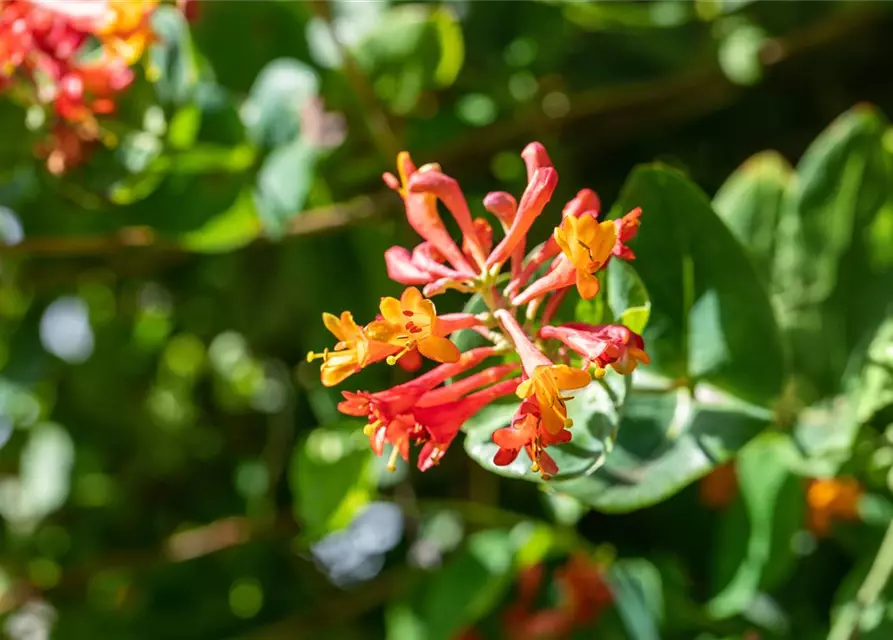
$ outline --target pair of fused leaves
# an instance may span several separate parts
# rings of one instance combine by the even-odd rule
[[[784,353],[767,294],[745,252],[715,213],[705,195],[679,172],[659,165],[637,167],[625,186],[615,209],[616,215],[641,205],[644,220],[633,246],[637,256],[634,266],[613,266],[607,277],[606,301],[578,305],[577,314],[580,321],[627,321],[641,331],[641,309],[651,309],[644,335],[652,362],[645,376],[636,376],[632,391],[612,374],[581,392],[568,408],[575,421],[573,442],[549,449],[562,471],[554,480],[561,490],[602,511],[629,511],[647,506],[669,497],[725,460],[769,423],[770,415],[765,409],[781,392],[784,374]],[[505,468],[492,466],[493,445],[488,442],[493,428],[506,424],[511,409],[492,407],[471,424],[465,446],[472,457],[494,472],[535,480],[522,461]],[[592,311],[602,304],[611,315],[593,318]],[[638,293],[611,299],[618,290]]]

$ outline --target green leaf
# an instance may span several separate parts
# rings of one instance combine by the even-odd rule
[[[642,224],[633,246],[637,256],[635,267],[646,286],[652,303],[651,316],[644,336],[652,360],[651,370],[673,379],[701,380],[753,404],[768,405],[780,394],[784,378],[784,354],[770,303],[745,252],[712,209],[705,195],[679,172],[659,165],[637,167],[623,189],[615,211],[627,211],[639,205],[643,210]]]
[[[611,567],[609,577],[618,612],[630,637],[639,640],[660,640],[659,622],[663,616],[663,602],[662,581],[660,573],[655,566],[645,559],[626,559],[615,562]]]
[[[798,164],[796,186],[785,200],[778,229],[778,249],[775,262],[774,286],[786,309],[822,301],[830,295],[836,284],[840,262],[853,239],[854,230],[871,219],[886,199],[885,183],[887,170],[881,138],[885,128],[884,118],[872,107],[860,106],[840,116],[811,145]]]
[[[549,447],[548,452],[556,461],[559,471],[550,482],[558,481],[591,474],[604,463],[616,437],[622,409],[629,385],[629,378],[610,371],[602,381],[593,380],[588,387],[575,393],[574,400],[568,401],[568,416],[575,422],[572,430],[573,438],[570,443]],[[512,416],[517,409],[517,403],[490,405],[466,423],[465,447],[470,457],[492,472],[509,477],[520,478],[535,482],[541,482],[540,474],[530,471],[531,463],[523,451],[511,465],[503,467],[493,464],[493,459],[499,448],[490,439],[494,430],[509,425]]]
[[[266,159],[258,174],[255,192],[255,203],[261,220],[266,231],[273,237],[279,237],[284,232],[286,223],[293,217],[301,212],[313,179],[317,156],[317,150],[299,138],[284,146],[275,149]]]
[[[372,452],[359,424],[353,420],[331,426],[316,428],[295,448],[290,465],[289,480],[294,499],[293,509],[295,516],[302,525],[302,530],[309,539],[318,539],[330,532],[347,526],[360,509],[372,499],[374,490],[374,478],[371,472]]]
[[[194,251],[211,253],[231,251],[246,245],[258,237],[261,228],[251,188],[245,188],[240,194],[232,205],[224,211],[211,219],[199,228],[180,237],[180,244],[183,248]]]
[[[616,321],[641,334],[648,323],[651,311],[651,304],[648,293],[639,275],[630,263],[615,259],[610,262],[606,270],[607,299]]]
[[[388,614],[388,638],[421,637],[433,640],[448,640],[489,612],[510,586],[516,569],[514,558],[515,551],[510,532],[502,530],[487,530],[469,536],[465,548],[452,557],[446,565],[415,589],[408,601],[393,603]]]
[[[742,613],[752,604],[762,585],[770,589],[787,577],[796,560],[791,544],[791,537],[802,528],[804,507],[803,489],[799,478],[790,471],[790,461],[796,454],[788,438],[779,433],[767,433],[749,444],[741,452],[736,461],[739,493],[744,509],[732,509],[724,520],[715,548],[718,571],[717,581],[722,590],[707,604],[707,611],[715,618],[725,618]],[[746,541],[744,548],[739,548],[737,539],[742,533]]]
[[[249,137],[255,144],[268,147],[277,147],[293,141],[299,135],[301,111],[305,104],[318,93],[319,83],[316,73],[313,69],[299,60],[288,58],[281,58],[269,62],[257,77],[241,110],[242,117]]]
[[[184,104],[192,98],[199,79],[199,70],[188,24],[182,13],[172,6],[161,6],[152,12],[152,23],[153,31],[158,40],[149,47],[147,76],[155,83],[156,90],[161,101],[178,104]]]
[[[771,417],[769,412],[740,402],[702,386],[695,394],[698,399],[693,399],[687,389],[663,392],[634,390],[626,400],[618,436],[613,449],[603,466],[590,476],[557,483],[556,488],[577,498],[596,509],[605,512],[628,512],[650,506],[668,498],[730,458],[734,453],[766,427]]]
[[[714,209],[736,238],[748,251],[749,255],[764,283],[769,284],[775,245],[776,229],[784,195],[794,180],[793,169],[781,155],[773,151],[765,151],[751,157],[734,172],[720,188],[713,200]]]
[[[893,280],[893,269],[872,259],[870,234],[876,221],[882,220],[891,192],[889,185],[892,167],[881,142],[887,121],[871,107],[859,106],[839,117],[809,148],[798,165],[798,179],[784,203],[778,230],[773,272],[773,284],[781,322],[790,336],[794,364],[800,376],[800,394],[808,403],[840,393],[840,382],[851,358],[864,339],[882,319]]]
[[[461,30],[454,12],[444,7],[432,10],[422,5],[404,5],[391,8],[373,28],[366,33],[354,49],[355,58],[372,80],[376,92],[395,113],[408,113],[416,104],[423,90],[448,86],[455,80],[464,60],[464,44]]]

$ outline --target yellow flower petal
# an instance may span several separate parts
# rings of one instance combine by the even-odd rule
[[[441,363],[454,363],[458,361],[461,354],[458,348],[449,340],[445,338],[433,335],[423,339],[418,342],[418,350],[423,356]]]
[[[409,287],[402,293],[400,301],[401,305],[406,309],[415,312],[424,299],[420,291],[414,287]]]
[[[392,297],[382,297],[380,305],[380,311],[383,317],[391,324],[402,325],[404,321],[403,308],[400,301]]]
[[[563,390],[578,389],[588,386],[591,380],[589,373],[585,370],[572,367],[565,365],[555,365],[550,368],[550,372],[554,379],[559,389]]]
[[[516,393],[519,398],[527,398],[534,393],[533,378],[528,378],[528,379],[519,384],[516,390]]]
[[[576,273],[576,282],[578,291],[581,297],[586,300],[590,300],[596,296],[600,289],[600,283],[597,277],[587,271],[578,269]]]

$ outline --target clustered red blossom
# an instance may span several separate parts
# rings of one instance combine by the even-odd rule
[[[83,162],[89,149],[101,136],[97,117],[114,113],[118,96],[131,85],[135,76],[131,66],[140,59],[153,37],[150,20],[159,0],[130,1],[126,0],[0,0],[0,92],[8,92],[28,105],[39,105],[47,108],[50,134],[37,150],[52,173],[59,174]]]
[[[556,588],[558,599],[553,607],[537,608],[536,604],[544,590],[547,569],[542,563],[525,568],[517,575],[515,600],[502,612],[501,619],[504,636],[513,640],[558,640],[565,638],[596,623],[603,611],[611,605],[614,597],[603,575],[603,567],[582,553],[576,553],[552,573],[552,581]],[[483,637],[474,629],[468,629],[459,634],[455,640],[477,640]]]
[[[560,223],[546,242],[527,253],[527,232],[549,204],[559,177],[543,145],[531,142],[521,154],[527,168],[528,184],[519,201],[508,192],[492,192],[483,199],[483,208],[493,216],[504,234],[497,244],[490,219],[473,216],[458,183],[434,163],[417,168],[406,151],[398,154],[398,176],[386,173],[383,180],[401,196],[409,223],[423,241],[411,250],[395,245],[383,255],[390,279],[407,286],[400,298],[382,297],[379,316],[367,325],[357,325],[350,312],[323,315],[324,324],[338,340],[333,348],[308,355],[308,362],[320,358],[322,384],[332,387],[373,362],[400,363],[406,370],[417,371],[425,357],[441,364],[409,382],[381,392],[345,392],[339,411],[368,420],[365,430],[377,455],[390,445],[392,469],[398,456],[408,461],[412,443],[421,446],[417,466],[423,471],[438,463],[465,422],[489,403],[513,394],[521,400],[510,424],[493,432],[492,441],[498,446],[494,464],[510,465],[523,450],[532,462],[532,469],[547,479],[559,470],[546,448],[571,440],[567,391],[584,388],[611,367],[621,375],[631,374],[638,364],[649,362],[642,337],[623,325],[550,324],[568,293],[575,289],[583,299],[591,299],[601,290],[598,275],[612,259],[632,260],[636,257],[628,245],[638,230],[641,210],[637,208],[616,220],[602,221],[598,195],[585,188],[563,207]],[[478,294],[489,311],[438,315],[431,298],[449,289]],[[475,331],[492,344],[462,353],[447,337],[460,329]],[[450,212],[462,234],[461,244],[453,239],[439,214],[438,202]],[[520,363],[504,363],[505,354],[516,353]],[[502,362],[475,369],[495,357]]]

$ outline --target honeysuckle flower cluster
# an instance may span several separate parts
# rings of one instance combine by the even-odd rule
[[[333,348],[308,355],[308,361],[320,359],[322,384],[332,387],[373,362],[400,363],[406,370],[417,371],[423,358],[440,364],[407,383],[376,393],[346,392],[339,408],[344,414],[366,418],[371,447],[379,454],[390,444],[392,469],[399,455],[408,461],[411,444],[421,445],[417,466],[425,471],[440,460],[465,422],[486,405],[511,394],[520,401],[511,423],[492,433],[498,449],[493,463],[507,466],[524,450],[534,470],[547,479],[559,470],[546,448],[570,441],[569,392],[584,388],[611,367],[624,376],[648,361],[643,338],[623,325],[550,324],[569,291],[576,290],[583,299],[592,299],[600,290],[599,274],[611,259],[633,260],[635,256],[627,243],[636,235],[642,211],[638,208],[615,220],[602,220],[599,197],[590,189],[583,189],[566,205],[550,239],[527,253],[527,232],[549,204],[559,177],[543,145],[531,142],[522,153],[529,181],[519,201],[507,192],[490,192],[482,202],[504,233],[496,244],[491,219],[474,217],[457,182],[432,163],[417,168],[406,151],[398,154],[397,175],[385,174],[383,179],[403,200],[408,222],[423,241],[412,249],[396,246],[384,252],[389,278],[407,287],[400,298],[382,297],[379,317],[364,325],[357,324],[350,312],[323,315],[324,324],[337,340]],[[456,313],[438,315],[432,297],[449,289],[478,294],[489,310],[480,314]],[[447,337],[459,329],[474,330],[492,344],[462,352]],[[462,234],[461,244],[452,238],[437,208],[440,202],[452,216]],[[504,356],[512,351],[521,362],[506,364]]]
[[[153,38],[150,20],[160,0],[0,0],[0,92],[8,91],[25,105],[39,105],[47,109],[49,135],[37,151],[44,158],[50,171],[59,174],[83,161],[90,145],[100,138],[101,133],[97,117],[115,111],[117,98],[134,80],[132,65],[138,61]]]

